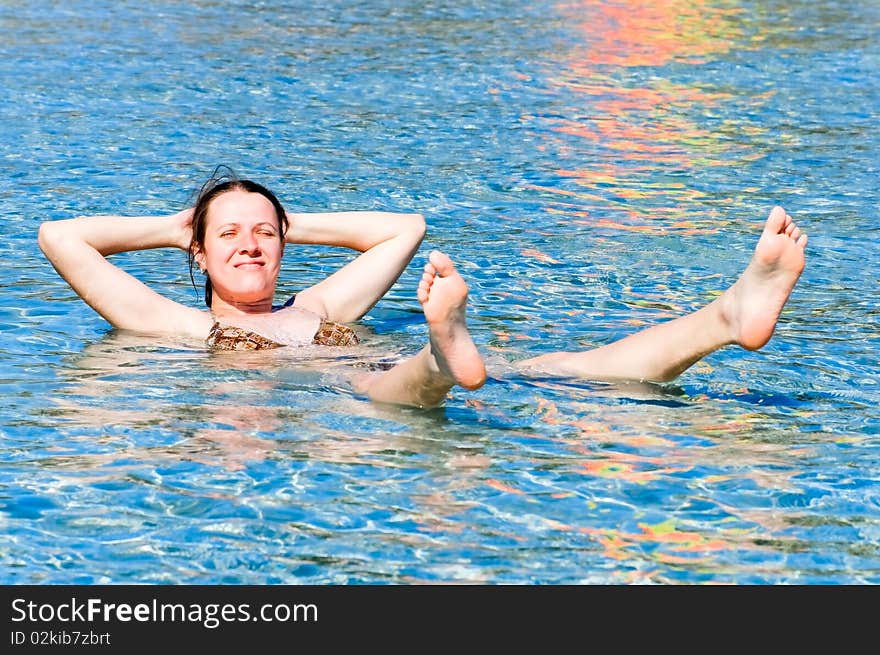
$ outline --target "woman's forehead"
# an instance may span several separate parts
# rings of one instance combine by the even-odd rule
[[[270,221],[277,225],[277,217],[275,208],[271,201],[261,194],[237,190],[233,190],[221,194],[212,200],[208,208],[207,217],[210,222],[220,221],[227,222],[255,222]]]

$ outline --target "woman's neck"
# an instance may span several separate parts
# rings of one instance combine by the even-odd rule
[[[210,310],[213,315],[218,316],[233,316],[252,315],[267,314],[272,312],[272,298],[266,299],[251,303],[237,302],[236,301],[228,302],[216,296],[212,300],[212,304]]]

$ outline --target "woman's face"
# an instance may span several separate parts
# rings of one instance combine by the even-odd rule
[[[271,202],[261,194],[237,190],[221,193],[212,201],[207,211],[205,235],[203,246],[195,258],[198,264],[209,273],[214,293],[228,303],[258,304],[268,302],[271,306],[283,253],[283,241],[280,234],[277,215]]]

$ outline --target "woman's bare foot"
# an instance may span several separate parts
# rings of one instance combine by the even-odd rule
[[[772,336],[777,320],[805,265],[805,250],[807,235],[800,230],[782,208],[777,206],[771,211],[750,263],[737,282],[719,298],[722,316],[730,331],[732,341],[749,350],[756,350],[766,344]]]
[[[482,359],[467,329],[465,317],[468,288],[466,283],[456,270],[450,257],[437,250],[431,252],[418,288],[417,297],[422,306],[429,329],[431,352],[441,374],[454,380],[456,384],[471,390],[481,387],[486,379],[486,370]]]

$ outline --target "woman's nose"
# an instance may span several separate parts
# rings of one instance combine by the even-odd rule
[[[259,250],[259,246],[258,241],[253,234],[245,233],[242,237],[242,239],[239,245],[239,252],[243,254],[246,253],[253,253]]]

